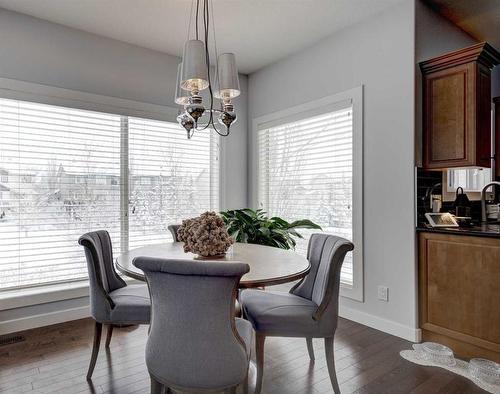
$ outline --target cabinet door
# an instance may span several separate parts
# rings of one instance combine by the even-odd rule
[[[500,352],[500,239],[423,233],[420,236],[420,249],[419,253],[420,267],[420,324],[423,329],[465,342],[498,353]]]
[[[495,116],[494,120],[495,124],[495,156],[496,170],[495,175],[496,179],[500,179],[500,96],[493,99],[495,111]]]
[[[475,64],[468,63],[425,75],[424,76],[424,168],[439,169],[451,167],[471,166],[475,165]]]

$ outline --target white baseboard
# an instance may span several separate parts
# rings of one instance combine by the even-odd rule
[[[85,318],[90,316],[89,306],[82,306],[79,307],[56,311],[43,314],[29,316],[0,322],[0,335],[2,335],[55,324],[62,323],[68,321]]]
[[[340,305],[339,308],[339,316],[390,334],[407,340],[413,342],[421,342],[421,330],[412,327],[406,326],[396,322],[363,312],[347,307]]]

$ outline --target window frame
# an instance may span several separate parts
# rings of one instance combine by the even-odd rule
[[[364,302],[364,274],[363,251],[363,85],[352,89],[305,103],[283,110],[278,111],[252,119],[251,140],[251,161],[249,170],[251,182],[251,190],[250,201],[253,207],[259,207],[259,198],[258,194],[260,169],[259,156],[258,133],[263,128],[330,112],[339,109],[348,104],[352,106],[353,114],[353,217],[353,242],[355,246],[353,253],[353,286],[341,284],[340,295],[360,302]]]
[[[120,116],[122,120],[121,129],[122,145],[121,143],[122,155],[125,149],[128,153],[128,118],[130,117],[176,123],[178,109],[173,107],[153,104],[61,88],[4,78],[0,78],[0,98],[23,101],[75,109],[79,109]],[[0,290],[0,301],[7,298],[18,299],[25,299],[24,293],[29,294],[28,299],[33,295],[59,292],[59,288],[64,285],[66,289],[88,288],[88,278],[81,278],[65,283],[55,282],[36,284],[29,286]],[[218,175],[219,179],[218,191],[219,209],[224,211],[224,184],[223,177],[225,173],[224,168],[226,151],[224,141],[218,138],[219,152]],[[126,173],[125,181],[120,183],[122,196],[129,195],[129,164],[127,159],[120,162],[120,176],[123,177]],[[122,226],[128,226],[128,220],[124,220],[128,215],[128,199],[121,198],[122,203],[118,220]],[[74,299],[74,295],[72,291],[66,291],[56,300]],[[122,242],[121,250],[127,245]],[[122,227],[121,232],[122,241],[124,237]]]

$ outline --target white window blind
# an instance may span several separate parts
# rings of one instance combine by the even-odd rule
[[[0,172],[4,174],[0,182],[0,288],[21,287],[74,280],[86,277],[87,271],[81,248],[76,241],[80,235],[90,230],[104,228],[109,231],[115,244],[119,248],[120,172],[120,117],[118,116],[12,100],[0,99]]]
[[[219,180],[218,139],[215,134],[208,131],[196,133],[192,139],[188,140],[177,124],[129,117],[129,155],[130,177],[130,214],[129,229],[130,235],[129,244],[131,248],[151,243],[164,242],[171,239],[171,235],[167,228],[168,224],[180,224],[183,219],[197,215],[208,210],[218,210]]]
[[[299,120],[287,123],[286,119],[280,124],[258,128],[259,181],[258,185],[259,203],[271,216],[280,216],[291,221],[304,218],[309,219],[322,226],[324,232],[341,236],[352,240],[353,232],[353,219],[352,215],[353,195],[353,131],[352,106],[315,116],[306,116]],[[353,275],[352,254],[348,253],[344,262],[341,274],[341,281],[345,284],[353,286]],[[299,240],[296,250],[306,255],[308,240],[311,234],[317,230],[300,230],[305,239]]]
[[[473,169],[451,169],[447,170],[447,192],[455,192],[458,187],[462,187],[465,192],[481,192],[484,186],[492,180],[492,173],[490,168],[475,168]]]
[[[219,190],[218,138],[209,132],[197,133],[192,140],[187,140],[183,131],[177,124],[5,99],[0,99],[0,290],[79,280],[88,278],[83,248],[77,244],[78,237],[86,232],[105,228],[111,235],[115,255],[126,249],[170,239],[167,226],[210,209],[218,210]]]

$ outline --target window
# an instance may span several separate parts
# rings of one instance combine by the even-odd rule
[[[491,169],[487,168],[479,168],[475,169],[451,169],[447,171],[447,192],[455,192],[458,187],[462,187],[465,192],[481,192],[484,186],[492,181]]]
[[[261,122],[257,127],[258,165],[258,204],[273,216],[280,216],[291,221],[303,218],[309,219],[321,225],[324,232],[341,236],[355,241],[357,253],[347,255],[341,270],[341,279],[345,296],[350,292],[353,298],[360,298],[362,277],[359,273],[361,261],[361,170],[361,140],[360,131],[355,129],[355,115],[353,111],[359,110],[352,100],[344,100],[319,109],[304,110],[300,108],[284,117],[277,115],[272,120]],[[303,240],[298,241],[296,250],[305,255],[310,235],[318,230],[302,230]],[[357,267],[352,262],[359,259]]]
[[[191,141],[185,140],[185,135],[176,124],[0,98],[0,185],[0,290],[87,279],[87,270],[82,248],[76,243],[79,236],[88,231],[105,229],[110,232],[115,254],[132,247],[168,239],[170,235],[166,228],[170,224],[209,209],[218,209],[218,162],[216,137],[207,133]],[[133,179],[143,179],[147,181],[135,183]]]
[[[129,157],[130,177],[136,181],[131,183],[130,198],[131,211],[129,223],[130,247],[134,248],[145,244],[161,242],[170,237],[167,226],[173,223],[180,223],[183,219],[208,210],[218,210],[218,176],[212,176],[218,174],[217,142],[212,133],[198,133],[195,138],[188,140],[177,124],[168,124],[164,122],[133,118],[129,118]]]

